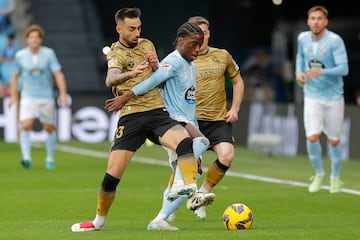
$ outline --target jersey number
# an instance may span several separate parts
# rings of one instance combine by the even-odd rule
[[[123,135],[124,126],[119,126],[116,131],[115,138],[121,138]]]

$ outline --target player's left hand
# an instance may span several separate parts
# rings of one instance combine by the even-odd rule
[[[226,119],[225,117],[226,122],[230,122],[230,123],[234,122],[238,120],[238,112],[232,111],[231,109],[227,112]]]
[[[62,107],[67,107],[68,105],[68,101],[67,96],[66,94],[62,94],[59,96],[59,100],[58,100],[60,104]]]

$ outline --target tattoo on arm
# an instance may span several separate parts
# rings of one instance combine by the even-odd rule
[[[119,71],[109,71],[107,78],[107,85],[110,86],[115,86],[120,84],[132,78],[131,73],[132,72],[125,72],[123,73]]]

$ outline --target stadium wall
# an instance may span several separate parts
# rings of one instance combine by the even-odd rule
[[[302,110],[303,106],[300,104],[283,104],[252,102],[244,102],[239,113],[239,121],[233,124],[233,134],[237,145],[246,146],[260,151],[264,151],[273,154],[277,154],[293,156],[299,154],[306,154],[305,137],[302,118]],[[72,139],[95,144],[104,141],[111,141],[116,126],[117,118],[117,114],[109,114],[104,109],[104,102],[107,97],[99,96],[73,96],[70,107],[57,109],[57,133],[59,141],[68,141]],[[343,137],[344,150],[342,155],[344,160],[353,159],[360,159],[360,149],[357,144],[360,142],[360,126],[356,123],[360,122],[360,114],[359,107],[354,105],[346,105],[345,114]],[[0,102],[0,140],[7,142],[17,142],[18,138],[17,123],[17,111],[16,106],[10,109],[7,107],[8,99],[2,99]],[[36,124],[31,136],[34,141],[44,141],[45,137],[45,133],[40,129],[39,124]],[[322,136],[322,143],[325,150],[325,136]]]

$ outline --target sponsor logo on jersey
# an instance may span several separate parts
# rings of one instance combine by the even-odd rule
[[[317,68],[322,69],[320,68],[325,68],[325,65],[320,61],[316,59],[311,59],[313,60],[309,61],[309,67],[312,68]]]
[[[43,70],[41,69],[40,69],[34,68],[36,69],[32,69],[30,72],[30,75],[34,77],[38,77],[43,74]]]
[[[166,69],[170,69],[171,67],[171,65],[166,63],[162,64],[161,63],[160,67]]]
[[[192,86],[185,92],[185,101],[189,104],[195,104],[195,88],[196,87]]]

